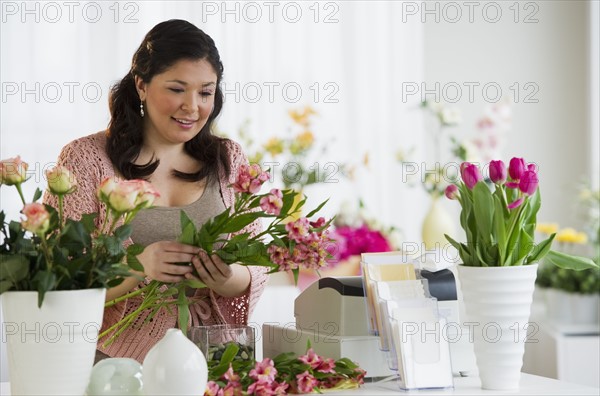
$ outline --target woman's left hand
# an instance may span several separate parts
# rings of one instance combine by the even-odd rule
[[[192,258],[192,265],[195,267],[198,277],[191,273],[186,274],[186,278],[200,280],[217,293],[225,297],[236,297],[242,295],[247,289],[250,283],[250,274],[248,269],[240,265],[236,264],[227,265],[215,254],[210,256],[202,249],[198,254]]]

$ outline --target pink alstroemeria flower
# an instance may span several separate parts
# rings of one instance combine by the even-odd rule
[[[257,362],[254,369],[250,370],[249,375],[251,378],[257,381],[263,381],[269,383],[273,382],[277,374],[277,370],[274,366],[273,360],[269,358],[265,358],[262,362]]]
[[[323,360],[319,355],[314,352],[313,348],[310,348],[306,353],[306,354],[299,357],[298,360],[299,360],[304,363],[309,365],[312,369],[316,369],[320,366],[323,361]]]
[[[527,169],[525,161],[523,158],[513,157],[510,161],[509,166],[509,170],[508,170],[510,177],[514,180],[520,180],[521,177],[523,173]]]
[[[283,195],[280,189],[272,189],[269,194],[261,198],[260,205],[264,212],[278,216],[280,214],[283,203],[282,199]]]
[[[506,180],[507,176],[507,171],[504,163],[500,160],[491,160],[489,167],[489,175],[492,182],[496,184],[502,184]]]
[[[477,183],[483,179],[479,170],[477,166],[473,164],[467,162],[462,164],[461,165],[461,176],[463,181],[468,188],[472,190]]]
[[[311,393],[315,387],[318,383],[317,379],[307,371],[303,372],[303,373],[296,375],[297,385],[299,393]]]
[[[285,228],[288,233],[289,238],[293,240],[298,243],[301,243],[304,239],[305,236],[309,234],[310,224],[307,218],[302,217],[295,221],[286,224]]]

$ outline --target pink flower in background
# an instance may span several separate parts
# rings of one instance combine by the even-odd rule
[[[282,199],[283,195],[280,189],[271,189],[270,194],[260,199],[260,205],[263,210],[264,211],[269,214],[273,214],[278,216],[280,214],[283,203]]]
[[[23,182],[27,179],[27,174],[28,164],[21,160],[20,156],[0,161],[0,185],[4,184],[9,186],[19,184]]]
[[[317,386],[318,382],[314,376],[307,371],[303,373],[296,375],[298,391],[301,393],[311,393],[316,385]]]
[[[344,260],[351,256],[371,252],[384,252],[391,251],[392,248],[388,240],[384,237],[380,231],[372,230],[364,224],[358,228],[346,226],[338,227],[332,232],[331,239],[336,242],[337,251],[333,252],[333,258],[329,261],[334,263]]]
[[[48,230],[50,222],[50,215],[46,209],[45,209],[44,205],[36,202],[24,205],[22,212],[27,218],[22,220],[21,224],[24,229],[38,235],[42,235]]]
[[[262,362],[257,362],[254,369],[250,370],[249,375],[252,379],[259,381],[264,381],[268,383],[273,382],[277,373],[273,360],[269,358],[265,358]]]
[[[218,395],[220,388],[218,384],[216,382],[212,381],[208,381],[204,395],[205,396],[218,396]]]
[[[309,365],[312,369],[316,369],[322,364],[323,360],[321,357],[314,352],[313,348],[310,348],[306,353],[306,354],[299,357],[298,359],[302,362]]]

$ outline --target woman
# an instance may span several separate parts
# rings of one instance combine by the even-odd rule
[[[196,247],[175,242],[180,233],[180,210],[185,210],[198,226],[233,204],[234,194],[230,187],[239,166],[248,162],[237,143],[211,135],[211,127],[223,106],[223,96],[220,85],[223,74],[223,66],[213,40],[197,27],[183,20],[170,20],[156,25],[146,36],[134,55],[130,72],[112,88],[110,99],[111,120],[107,130],[73,141],[63,148],[57,164],[69,168],[79,181],[78,190],[65,198],[65,215],[77,219],[84,213],[99,212],[98,221],[103,220],[106,209],[96,198],[95,192],[101,180],[113,176],[125,179],[147,179],[162,195],[154,202],[155,208],[141,211],[134,220],[131,242],[145,245],[144,252],[138,256],[147,281],[177,282],[195,277],[193,268],[208,288],[188,291],[198,301],[190,305],[191,325],[245,324],[265,285],[266,268],[224,264],[217,256],[210,257]],[[97,357],[130,357],[142,362],[149,349],[171,328],[176,326],[177,311],[163,309],[151,321],[144,324],[145,315],[141,315],[135,323],[106,348],[99,343]],[[102,330],[106,329],[140,306],[140,298],[131,298],[105,310]],[[139,280],[132,276],[118,286],[107,290],[107,300],[112,300],[138,287]],[[243,231],[257,234],[260,225],[254,222]],[[44,202],[57,206],[51,195],[45,194]],[[194,267],[177,265],[182,262],[191,262]]]

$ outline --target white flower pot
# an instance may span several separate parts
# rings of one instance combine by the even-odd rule
[[[548,317],[555,322],[563,324],[597,324],[599,321],[600,299],[600,294],[592,294],[570,293],[562,290],[551,288],[546,289],[546,307]]]
[[[206,387],[208,376],[207,363],[204,356],[198,347],[191,341],[178,329],[169,329],[161,340],[149,350],[142,364],[144,394],[149,395],[202,395]]]
[[[2,294],[2,305],[4,318],[3,333],[7,343],[7,353],[11,394],[16,395],[83,395],[89,380],[94,361],[98,334],[102,321],[106,289],[87,289],[86,290],[54,291],[46,293],[42,307],[38,308],[38,292],[11,291]]]
[[[523,362],[524,346],[530,313],[535,280],[537,275],[537,265],[505,267],[468,267],[460,264],[458,270],[466,314],[466,322],[471,322],[472,335],[476,360],[483,389],[498,390],[515,390],[519,388],[520,374]]]

